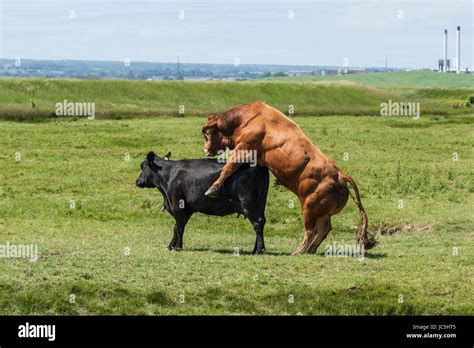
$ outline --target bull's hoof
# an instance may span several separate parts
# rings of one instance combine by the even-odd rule
[[[211,187],[205,192],[205,196],[212,198],[216,198],[217,196],[218,189],[214,188],[215,187]]]
[[[293,256],[297,256],[303,254],[304,252],[299,249],[295,251],[290,255]]]

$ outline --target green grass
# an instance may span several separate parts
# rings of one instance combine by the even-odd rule
[[[281,82],[307,82],[330,81],[350,81],[360,83],[366,85],[377,87],[414,88],[474,88],[474,74],[457,74],[451,73],[447,74],[437,72],[415,71],[413,72],[399,72],[379,73],[357,74],[338,75],[312,76],[282,77],[261,79],[264,81]]]
[[[0,83],[0,118],[14,120],[23,120],[51,118],[55,112],[55,105],[64,101],[95,103],[96,114],[98,118],[115,118],[164,115],[179,115],[180,107],[184,107],[184,115],[207,115],[220,112],[233,105],[262,100],[286,113],[293,107],[294,115],[304,116],[311,115],[380,115],[380,104],[389,100],[404,102],[420,102],[422,115],[473,114],[473,108],[469,102],[469,97],[474,95],[474,89],[446,89],[380,88],[349,82],[299,83],[295,82],[279,83],[254,81],[250,82],[183,82],[177,81],[159,82],[116,80],[73,80],[51,79],[13,79],[1,78]]]
[[[316,255],[290,256],[303,237],[299,206],[288,204],[296,198],[284,188],[271,188],[267,207],[266,256],[249,256],[255,236],[248,221],[231,216],[220,218],[197,214],[191,218],[184,236],[184,252],[169,252],[165,248],[172,236],[173,218],[160,212],[162,197],[156,190],[135,189],[134,182],[140,171],[138,166],[149,149],[161,154],[172,150],[174,159],[202,157],[203,140],[199,130],[205,118],[139,118],[119,120],[81,120],[63,119],[39,123],[1,122],[0,155],[0,243],[37,244],[41,256],[36,262],[20,259],[0,259],[0,314],[257,314],[292,315],[419,314],[424,315],[473,314],[473,183],[472,134],[473,116],[418,119],[366,117],[300,117],[294,118],[313,140],[357,180],[369,217],[371,230],[397,226],[404,230],[392,235],[378,236],[379,245],[366,253],[364,260],[324,257],[324,247],[330,243],[355,243],[354,229],[359,223],[356,206],[352,201],[333,220],[334,228]],[[242,250],[240,256],[233,255],[234,247]],[[15,163],[16,152],[21,153],[21,162]],[[70,199],[75,199],[76,209],[70,209]],[[343,152],[349,152],[349,161],[343,161]],[[453,161],[453,152],[458,153],[459,161]],[[399,200],[403,200],[403,208],[399,209]],[[130,256],[125,255],[126,248],[130,248]],[[132,160],[124,160],[127,152]],[[68,301],[73,293],[75,302]]]

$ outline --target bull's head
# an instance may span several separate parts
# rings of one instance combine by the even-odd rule
[[[227,147],[232,150],[233,146],[232,138],[229,136],[224,136],[218,128],[217,125],[217,116],[210,116],[207,122],[202,129],[202,133],[205,139],[204,152],[207,156],[213,156],[217,155],[219,151],[225,151]]]

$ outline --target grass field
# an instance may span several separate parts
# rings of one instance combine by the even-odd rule
[[[354,229],[359,223],[356,207],[352,201],[333,221],[334,228],[316,255],[290,256],[303,237],[299,207],[293,195],[281,187],[271,188],[267,208],[266,242],[267,252],[264,256],[249,256],[255,237],[248,221],[231,216],[222,218],[194,215],[184,233],[184,252],[167,252],[166,246],[172,236],[173,218],[159,211],[163,201],[158,191],[138,189],[133,186],[142,160],[149,149],[161,154],[172,150],[174,159],[202,157],[203,139],[199,133],[204,117],[168,117],[113,120],[60,119],[37,123],[1,121],[0,156],[0,243],[38,244],[40,256],[36,263],[23,259],[0,259],[0,314],[272,314],[276,315],[437,314],[473,314],[473,232],[474,190],[472,149],[474,116],[448,116],[412,118],[350,117],[298,117],[294,118],[312,139],[357,181],[370,220],[370,230],[378,232],[379,245],[366,253],[364,259],[325,257],[324,247],[331,243],[355,243]],[[9,91],[9,96],[0,95],[2,107],[16,107],[15,91]],[[94,93],[71,84],[77,93]],[[54,101],[43,95],[39,88],[36,99]],[[59,89],[55,99],[68,96]],[[199,98],[204,98],[210,90],[202,90]],[[226,102],[233,103],[236,97],[232,95]],[[132,82],[129,93],[134,94]]]
[[[267,78],[263,81],[284,82],[307,82],[330,81],[351,81],[363,84],[377,87],[396,88],[437,88],[441,87],[446,88],[474,88],[474,74],[449,74],[434,72],[426,72],[414,71],[412,72],[399,72],[381,73],[337,75],[311,76],[285,77]]]

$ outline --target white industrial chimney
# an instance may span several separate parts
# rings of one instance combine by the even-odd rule
[[[460,26],[457,26],[457,52],[456,69],[456,73],[460,74],[460,63],[461,65],[460,56],[460,49],[461,44],[460,39]]]
[[[448,40],[448,32],[446,28],[444,31],[444,65],[444,71],[447,72],[448,70],[447,66],[447,62]]]

